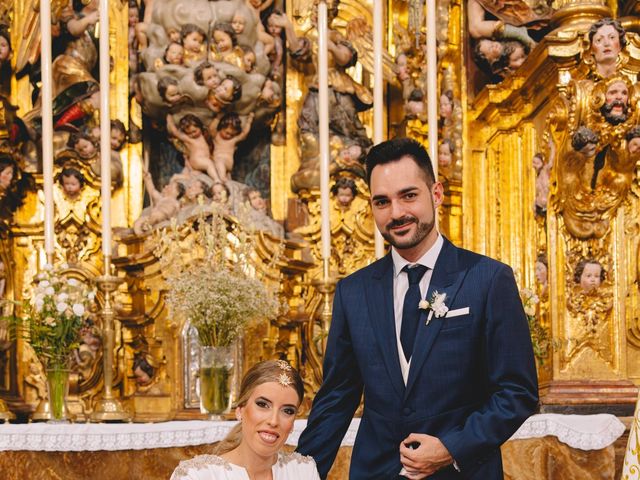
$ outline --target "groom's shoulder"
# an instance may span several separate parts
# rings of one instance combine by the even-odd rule
[[[363,281],[373,278],[378,278],[383,275],[387,268],[392,268],[392,261],[389,255],[387,255],[382,258],[377,260],[370,264],[357,270],[340,280],[340,284],[344,286],[349,285],[349,286],[358,284],[362,284]]]
[[[454,247],[457,251],[459,264],[464,268],[470,270],[476,269],[491,273],[495,273],[504,269],[511,271],[511,267],[505,263],[485,255],[459,247]]]

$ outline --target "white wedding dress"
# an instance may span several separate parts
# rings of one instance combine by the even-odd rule
[[[242,467],[235,465],[216,455],[201,455],[189,460],[181,461],[173,473],[170,480],[250,480],[247,471]],[[313,458],[294,452],[288,454],[280,452],[277,462],[272,466],[273,480],[320,480]]]

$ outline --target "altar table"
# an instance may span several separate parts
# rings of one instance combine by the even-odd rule
[[[167,479],[179,461],[203,453],[211,453],[214,444],[223,438],[236,422],[176,421],[149,424],[0,424],[0,477],[4,480],[126,480]],[[614,457],[613,444],[626,428],[614,415],[579,416],[546,414],[532,416],[502,448],[506,480],[570,479],[597,480],[614,479]],[[344,439],[335,465],[329,478],[339,480],[346,479],[352,447],[360,420],[354,419]],[[306,424],[306,420],[298,420],[287,443],[293,448]]]

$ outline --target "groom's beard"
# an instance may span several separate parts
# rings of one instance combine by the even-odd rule
[[[409,215],[393,220],[387,224],[384,230],[381,234],[386,241],[391,245],[400,250],[413,248],[421,242],[435,227],[435,207],[432,213],[432,220],[426,223],[421,222],[414,216],[409,216]],[[394,236],[394,234],[390,233],[390,229],[397,226],[408,225],[415,222],[416,226],[414,232],[410,237],[402,236],[403,237]]]
[[[628,117],[628,106],[626,103],[619,100],[614,100],[613,102],[607,103],[602,106],[600,110],[606,121],[614,126],[623,123]],[[612,111],[616,107],[622,107],[622,113],[618,114],[613,114]]]

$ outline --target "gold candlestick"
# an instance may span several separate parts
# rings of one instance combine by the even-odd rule
[[[116,276],[111,275],[110,268],[110,257],[105,256],[105,275],[98,277],[95,280],[99,290],[104,294],[104,302],[101,314],[103,321],[103,329],[104,345],[103,358],[104,380],[104,390],[102,398],[98,401],[91,415],[91,420],[99,422],[118,421],[129,421],[131,417],[124,409],[120,401],[113,396],[112,389],[113,376],[114,320],[115,316],[111,299],[113,292],[117,289],[118,285],[122,280]]]
[[[323,279],[311,282],[314,287],[322,296],[322,309],[319,316],[321,321],[323,337],[323,353],[326,348],[326,343],[332,315],[332,299],[336,284],[336,279],[330,275],[329,264],[329,259],[323,260]]]

